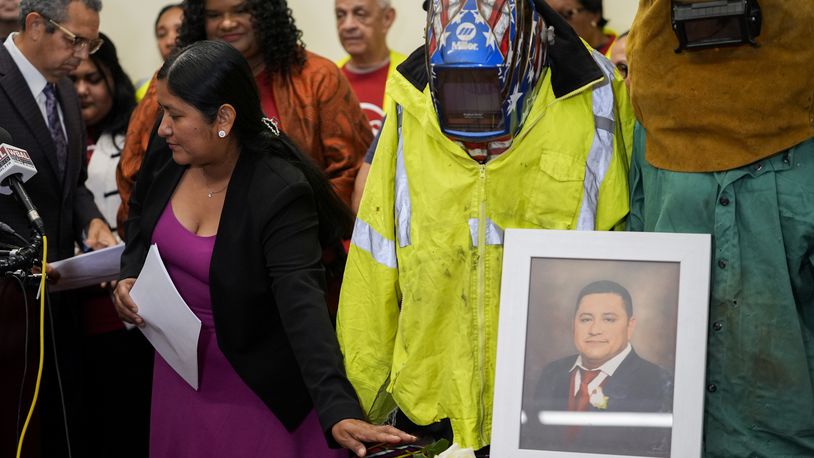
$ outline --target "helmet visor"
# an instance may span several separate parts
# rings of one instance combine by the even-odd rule
[[[500,90],[501,86],[497,67],[481,68],[470,68],[442,67],[436,66],[435,70],[437,77],[437,87],[440,117],[442,130],[449,134],[453,135],[457,132],[466,133],[477,133],[489,135],[498,135],[505,134],[505,120],[503,115]]]

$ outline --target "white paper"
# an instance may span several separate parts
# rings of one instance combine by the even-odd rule
[[[139,328],[161,356],[193,389],[198,390],[198,365],[197,352],[201,323],[197,316],[191,311],[176,289],[160,257],[157,246],[153,244],[150,248],[142,269],[129,294],[138,307],[138,314],[143,318],[145,325]]]
[[[74,289],[87,286],[95,285],[117,279],[120,272],[120,260],[124,247],[124,243],[112,246],[51,263],[50,264],[60,275],[59,281],[49,286],[49,290],[53,292]]]

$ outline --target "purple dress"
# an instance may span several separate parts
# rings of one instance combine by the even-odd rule
[[[289,432],[272,412],[237,374],[217,345],[209,288],[209,269],[216,236],[204,237],[193,234],[179,223],[169,202],[156,225],[152,238],[179,293],[202,323],[198,349],[199,369],[199,390],[195,391],[156,353],[154,368],[150,436],[150,456],[154,458],[257,457],[306,458],[332,458],[347,457],[347,451],[329,449],[316,414],[313,410],[295,431]]]

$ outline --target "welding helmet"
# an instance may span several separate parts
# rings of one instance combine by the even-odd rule
[[[432,99],[442,132],[452,139],[467,142],[485,142],[500,139],[510,139],[519,132],[537,94],[539,80],[545,72],[547,44],[553,40],[553,29],[547,29],[543,19],[535,9],[531,0],[430,0],[427,16],[426,38],[426,62]]]

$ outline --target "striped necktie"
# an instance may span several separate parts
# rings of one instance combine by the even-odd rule
[[[60,122],[58,107],[58,103],[56,97],[55,85],[48,83],[43,91],[46,97],[46,110],[49,132],[54,143],[58,166],[60,180],[63,180],[67,157],[67,153],[68,147],[66,138]]]

